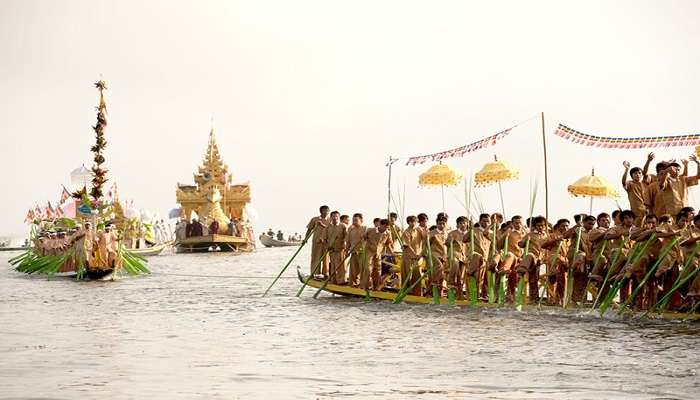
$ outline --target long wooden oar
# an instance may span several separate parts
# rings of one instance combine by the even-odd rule
[[[572,260],[572,265],[569,266],[567,273],[567,278],[565,284],[565,292],[563,302],[563,308],[567,308],[568,305],[571,301],[573,295],[574,277],[573,265],[576,261],[579,251],[582,232],[583,227],[579,227],[577,233],[577,234],[574,252]]]
[[[645,276],[639,283],[632,293],[623,303],[620,308],[618,313],[622,313],[625,307],[627,307],[634,299],[639,292],[644,286],[648,280],[651,276],[656,270],[661,263],[667,256],[674,246],[680,241],[680,237],[676,237],[664,249],[659,258]]]
[[[696,267],[694,270],[682,278],[680,274],[670,291],[665,295],[655,304],[643,313],[640,317],[643,317],[647,315],[651,312],[656,309],[663,311],[667,308],[668,302],[673,294],[693,278],[694,278],[697,273],[700,272],[700,267]],[[697,243],[693,251],[688,259],[684,265],[684,270],[689,267],[692,262],[695,258],[700,247],[700,243]]]
[[[587,299],[589,289],[591,282],[591,275],[593,270],[596,270],[602,257],[602,253],[603,253],[607,245],[608,241],[603,241],[603,243],[599,249],[596,255],[591,273],[587,274],[589,275],[586,285],[584,289],[584,297],[579,305],[579,308],[583,307],[584,304]],[[585,263],[584,266],[585,269]]]
[[[296,257],[307,242],[310,236],[315,232],[316,228],[312,229],[314,230],[309,231],[299,247],[272,282],[266,290],[261,297],[265,297],[270,290],[279,279]]]
[[[325,289],[332,275],[329,270],[329,273],[323,283],[314,294],[313,297],[315,300],[321,292]],[[352,247],[348,253],[343,259],[340,263],[345,263],[359,243],[359,242],[354,246]]]
[[[327,248],[319,259],[312,272],[309,276],[305,281],[302,286],[299,290],[296,295],[296,297],[300,297],[300,296],[310,281],[318,271],[318,270],[321,266],[323,263],[323,261],[330,251],[330,249],[333,245],[335,240],[334,241],[333,240],[328,248]],[[329,274],[330,276],[330,272],[329,270]]]

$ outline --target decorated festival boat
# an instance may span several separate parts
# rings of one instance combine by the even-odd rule
[[[349,297],[389,301],[396,302],[397,297],[401,297],[401,301],[410,304],[422,304],[447,305],[460,307],[483,308],[495,309],[499,308],[523,311],[560,311],[565,309],[561,307],[543,304],[524,304],[520,306],[509,304],[490,303],[483,301],[473,302],[469,300],[449,299],[442,296],[436,300],[431,297],[409,295],[401,296],[397,290],[387,290],[377,291],[330,283],[318,275],[310,279],[308,275],[301,272],[301,268],[297,266],[297,277],[301,283],[329,294]],[[651,312],[627,311],[622,315],[629,317],[672,320],[700,321],[700,313],[668,312]],[[570,307],[565,310],[586,313],[590,311],[590,304],[585,304],[580,307]]]
[[[78,280],[89,278],[94,279],[115,278],[123,271],[130,275],[137,275],[149,272],[142,257],[130,251],[123,245],[122,236],[113,221],[115,214],[115,201],[103,193],[103,188],[107,180],[107,170],[102,166],[105,162],[104,151],[106,147],[105,130],[107,123],[107,109],[103,93],[106,88],[105,82],[101,80],[95,84],[100,94],[99,104],[97,108],[97,122],[93,129],[95,133],[95,143],[91,148],[94,163],[90,171],[90,190],[86,179],[83,187],[71,194],[64,187],[58,207],[53,208],[49,202],[47,209],[38,208],[29,211],[26,221],[31,224],[31,247],[21,254],[10,259],[10,263],[20,272],[53,275],[59,273],[74,274]]]
[[[246,208],[251,199],[249,183],[231,184],[232,178],[227,165],[221,159],[213,128],[210,131],[208,144],[203,163],[194,175],[195,185],[178,184],[176,192],[176,200],[181,205],[180,216],[187,227],[176,237],[178,252],[235,251],[249,252],[255,250],[255,238]]]

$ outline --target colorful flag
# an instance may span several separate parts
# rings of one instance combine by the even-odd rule
[[[596,147],[624,149],[635,149],[659,147],[693,146],[700,145],[700,134],[689,134],[670,136],[640,137],[606,137],[591,135],[579,132],[560,123],[553,134],[573,143]]]
[[[66,201],[71,198],[71,195],[65,187],[62,188],[62,193],[59,202],[59,204],[62,204]]]
[[[410,157],[406,164],[407,165],[413,165],[422,164],[428,161],[440,161],[447,158],[459,157],[463,156],[467,153],[491,146],[496,145],[498,141],[507,136],[515,126],[503,131],[463,146],[440,152],[426,155]]]
[[[34,220],[34,211],[30,208],[28,211],[27,215],[24,222],[27,223],[32,223]]]

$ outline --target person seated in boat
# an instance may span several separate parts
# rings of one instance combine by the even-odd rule
[[[346,252],[349,256],[349,284],[353,287],[359,287],[360,283],[360,276],[362,269],[362,253],[364,249],[364,237],[368,229],[363,224],[363,215],[360,213],[354,213],[351,226],[347,229],[346,246]]]
[[[388,230],[389,223],[387,219],[380,219],[377,227],[367,230],[364,238],[366,245],[366,249],[368,260],[368,268],[364,271],[361,280],[361,285],[363,289],[370,290],[380,290],[384,287],[381,278],[381,270],[382,266],[381,259],[386,248],[390,254],[394,254],[391,248],[391,236]]]
[[[579,303],[585,301],[587,296],[586,289],[588,277],[595,260],[592,243],[590,237],[596,223],[596,217],[582,214],[574,227],[568,230],[563,236],[570,240],[569,251],[567,256],[572,274],[573,280],[572,301]],[[578,229],[580,229],[579,249],[576,249],[576,240],[579,233]]]
[[[531,303],[538,303],[539,297],[539,268],[542,263],[544,254],[543,248],[545,247],[550,239],[550,235],[547,231],[547,222],[544,216],[537,216],[532,219],[532,230],[521,239],[519,246],[526,249],[522,260],[515,269],[520,279],[527,279],[528,287],[529,299]]]
[[[419,265],[423,252],[423,246],[422,233],[417,225],[418,221],[417,216],[408,216],[406,220],[408,226],[402,234],[401,239],[403,253],[401,263],[401,286],[404,290],[408,290],[409,294],[421,296],[421,287],[418,283],[421,274]]]
[[[219,222],[215,219],[213,219],[213,220],[209,226],[209,234],[214,235],[214,234],[218,234],[219,230]]]
[[[277,240],[280,241],[284,241],[284,235],[282,231],[280,230],[278,230],[276,237]]]
[[[349,228],[351,221],[350,223],[350,218],[348,215],[344,214],[340,216],[340,223],[346,226],[346,228]]]
[[[472,279],[476,282],[476,288],[477,292],[475,296],[485,299],[487,295],[486,269],[491,243],[491,228],[490,230],[491,219],[490,215],[486,213],[482,213],[479,217],[479,222],[470,228],[464,238],[464,242],[469,245],[469,257],[466,258],[469,260],[465,269],[465,280],[469,289],[469,280]]]
[[[550,240],[546,243],[542,243],[543,255],[543,260],[546,267],[545,276],[545,281],[548,305],[562,305],[565,293],[566,273],[568,269],[569,263],[567,256],[570,245],[570,241],[568,236],[570,220],[564,218],[557,221],[550,235]]]
[[[273,230],[270,227],[267,232],[267,236],[271,237],[269,238],[274,238],[275,235]]]
[[[439,217],[436,221],[435,229],[429,232],[427,244],[428,244],[430,253],[429,266],[428,268],[431,269],[430,278],[430,288],[433,290],[426,294],[431,295],[436,292],[441,297],[443,292],[443,285],[445,278],[445,268],[447,261],[447,251],[446,244],[448,234],[446,228],[447,221],[445,217]]]
[[[447,282],[448,288],[455,290],[457,299],[463,299],[463,278],[465,266],[465,258],[466,254],[465,245],[465,237],[468,227],[466,217],[461,216],[456,219],[457,228],[449,232],[447,238],[448,260],[448,278]]]
[[[188,237],[199,237],[203,236],[203,226],[199,221],[197,218],[193,218],[191,224],[189,232]]]
[[[231,218],[228,223],[228,230],[227,232],[229,236],[238,236],[238,228],[236,228],[236,223],[234,219],[232,218]]]
[[[515,272],[515,266],[520,262],[523,255],[523,250],[518,244],[528,232],[527,228],[524,224],[523,218],[519,215],[511,216],[510,224],[506,228],[505,232],[500,239],[503,242],[498,246],[505,249],[505,257],[502,257],[497,268],[499,276],[505,276],[507,281],[506,294],[506,299],[509,303],[514,301],[515,290],[517,282],[517,275]]]

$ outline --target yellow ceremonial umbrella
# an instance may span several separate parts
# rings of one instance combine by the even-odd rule
[[[585,176],[576,181],[574,184],[568,186],[568,192],[575,196],[590,196],[590,212],[592,215],[593,202],[593,198],[597,197],[616,198],[620,196],[617,191],[603,178],[595,175],[594,170],[592,170],[591,175]]]
[[[448,167],[448,166],[441,163],[436,165],[435,165],[419,176],[419,184],[422,186],[441,186],[443,210],[445,209],[444,192],[444,186],[453,186],[460,183],[462,175]]]
[[[498,184],[499,193],[502,207],[503,216],[505,219],[505,209],[503,196],[501,182],[508,180],[519,178],[519,171],[511,167],[507,163],[498,160],[496,156],[494,156],[494,161],[484,165],[480,171],[475,174],[476,186],[484,186],[496,183]]]

